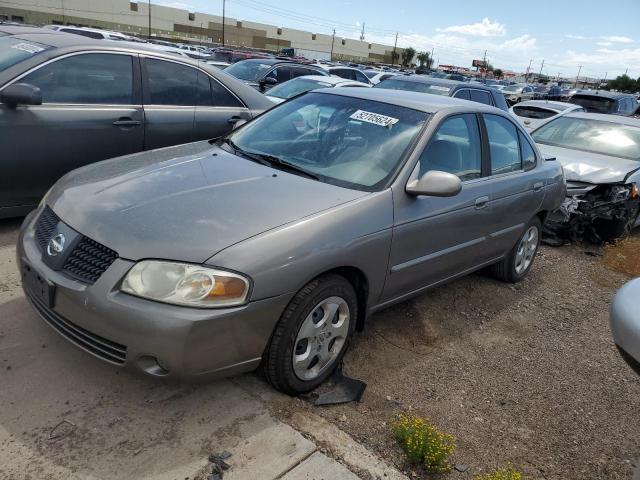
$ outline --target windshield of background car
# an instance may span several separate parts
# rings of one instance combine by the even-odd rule
[[[609,113],[612,109],[614,105],[614,100],[606,98],[601,97],[587,96],[575,95],[570,98],[569,102],[575,104],[582,106],[587,112],[596,113]]]
[[[274,96],[280,98],[287,99],[307,91],[319,88],[333,87],[332,83],[309,79],[301,78],[297,78],[283,83],[272,88],[268,93],[269,96]]]
[[[247,60],[238,62],[226,68],[225,71],[233,76],[242,80],[251,81],[255,81],[262,77],[272,66],[271,64],[261,62],[260,60]]]
[[[229,136],[230,140],[243,151],[274,156],[285,162],[292,164],[318,176],[320,181],[358,190],[375,191],[384,187],[400,166],[413,142],[428,119],[428,114],[407,108],[369,100],[325,93],[311,92],[273,108]]]
[[[24,40],[11,36],[6,36],[4,37],[0,37],[0,71],[40,53],[52,47],[51,46],[35,42]]]
[[[585,151],[605,155],[640,161],[640,128],[611,122],[589,119],[565,117],[561,117],[542,126],[533,133],[532,137],[537,143]]]
[[[503,89],[503,92],[507,93],[511,93],[518,92],[522,91],[523,87],[515,86],[508,86]]]
[[[374,88],[378,88],[410,91],[448,96],[452,89],[448,87],[423,82],[402,80],[391,78],[374,86]]]

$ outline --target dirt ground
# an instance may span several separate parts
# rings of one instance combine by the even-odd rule
[[[402,410],[427,417],[458,440],[454,460],[459,469],[437,478],[465,479],[510,462],[522,469],[528,479],[630,479],[640,456],[640,380],[620,358],[611,339],[608,321],[608,307],[615,291],[633,275],[640,276],[640,234],[618,245],[607,247],[542,247],[529,278],[514,286],[495,281],[487,273],[478,273],[372,316],[365,332],[357,335],[345,361],[345,373],[369,384],[361,403],[313,409],[408,474],[419,478],[427,475],[418,467],[406,463],[389,430],[389,422]],[[298,400],[281,400],[276,409],[284,419],[296,410],[313,408]]]

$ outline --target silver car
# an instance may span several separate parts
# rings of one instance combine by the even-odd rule
[[[534,88],[530,86],[526,85],[510,85],[501,90],[508,104],[512,105],[520,102],[526,100],[532,100],[534,97]]]
[[[640,374],[640,317],[638,314],[640,305],[638,300],[640,297],[640,278],[636,278],[625,285],[618,291],[612,303],[610,311],[610,324],[614,341],[622,356],[633,369]]]
[[[559,162],[544,161],[528,134],[505,112],[479,103],[413,92],[360,88],[333,88],[306,93],[273,108],[221,139],[145,152],[84,167],[62,178],[23,224],[16,252],[27,297],[46,322],[71,342],[104,361],[161,377],[190,378],[221,376],[252,370],[262,364],[267,377],[276,388],[291,394],[312,390],[330,375],[343,356],[355,329],[363,329],[371,313],[489,265],[498,277],[511,283],[522,279],[531,269],[539,244],[542,220],[560,205],[565,195],[563,173]]]
[[[511,107],[509,110],[524,127],[527,131],[531,131],[553,119],[560,115],[572,112],[579,112],[584,110],[581,106],[564,102],[541,100],[530,100],[521,102]]]

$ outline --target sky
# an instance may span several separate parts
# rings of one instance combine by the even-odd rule
[[[226,0],[226,15],[239,20],[252,21],[328,34],[335,28],[337,37],[359,39],[363,23],[366,41],[393,45],[397,31],[399,47],[414,47],[418,51],[433,51],[437,63],[471,67],[472,58],[482,59],[486,50],[487,59],[496,68],[525,72],[531,61],[531,71],[554,76],[574,77],[582,65],[580,76],[613,78],[627,71],[632,78],[640,78],[640,0],[609,0],[605,2],[593,0],[537,0],[533,2],[521,0],[496,1],[490,0],[397,0],[393,1],[371,0]],[[222,0],[152,0],[153,3],[217,15],[222,15]]]

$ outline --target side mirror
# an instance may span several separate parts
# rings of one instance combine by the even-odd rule
[[[406,193],[413,196],[422,196],[449,197],[457,195],[462,190],[462,183],[459,177],[450,173],[441,171],[427,171],[421,178],[408,182],[405,188]]]
[[[11,108],[15,108],[19,105],[42,105],[42,94],[40,88],[26,83],[17,83],[10,85],[0,92],[0,102],[6,104]]]

